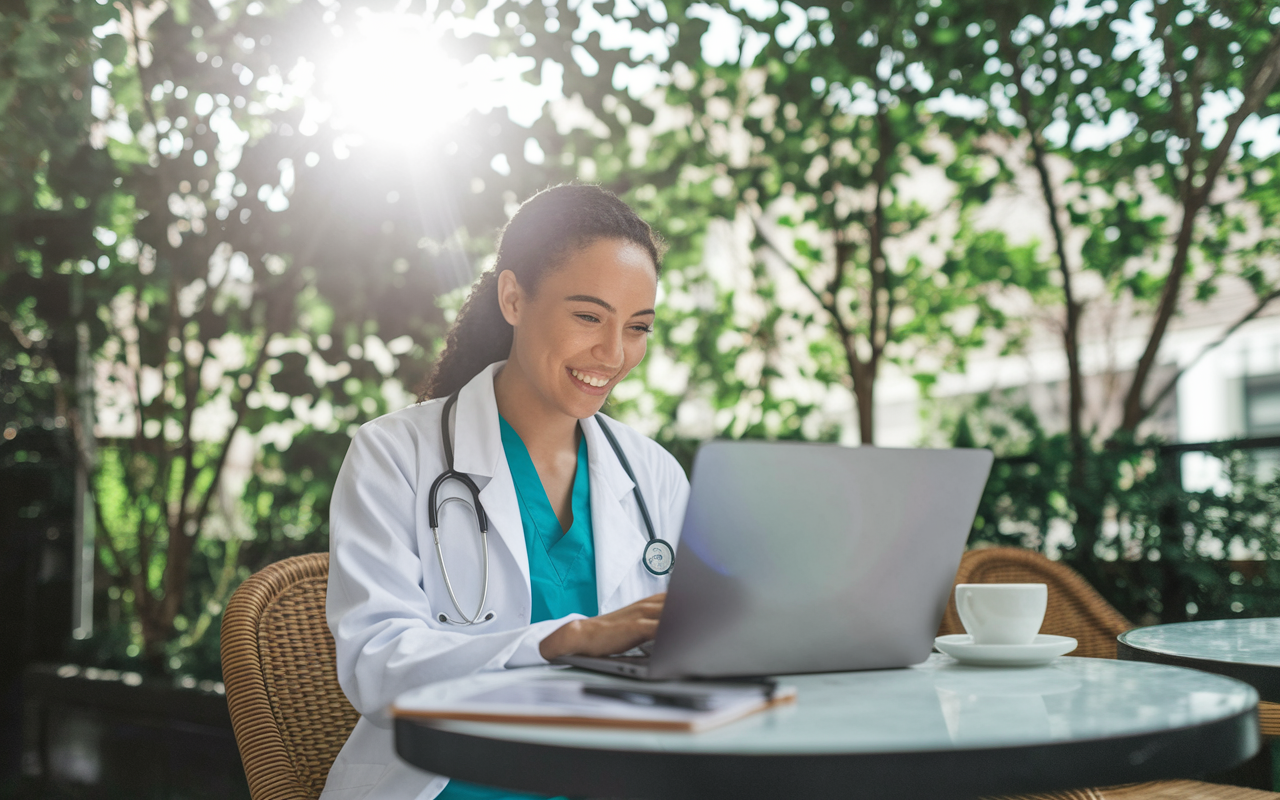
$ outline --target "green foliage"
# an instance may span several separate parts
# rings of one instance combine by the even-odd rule
[[[1280,568],[1280,474],[1261,465],[1255,453],[1222,447],[1208,454],[1221,462],[1223,475],[1213,488],[1190,492],[1183,488],[1180,452],[1159,441],[1113,446],[1088,451],[1083,492],[1068,492],[1069,477],[1078,464],[1067,435],[1042,431],[1032,412],[1013,397],[980,400],[954,418],[954,445],[991,447],[998,454],[975,520],[969,544],[1023,547],[1056,554],[1080,573],[1128,618],[1140,624],[1235,616],[1268,616],[1280,613],[1280,599],[1274,591]],[[1081,526],[1080,506],[1087,506],[1098,523],[1092,530]]]
[[[688,461],[696,442],[713,435],[830,440],[874,441],[877,383],[887,370],[911,377],[926,398],[944,373],[962,372],[975,352],[1013,354],[1031,333],[1026,307],[1060,323],[1071,374],[1079,379],[1079,320],[1112,304],[1154,317],[1118,435],[1089,426],[1074,402],[1070,435],[1049,431],[1014,400],[998,398],[957,422],[957,440],[987,442],[1003,454],[974,531],[978,540],[1044,547],[1051,528],[1071,531],[1065,556],[1132,616],[1263,605],[1242,598],[1256,576],[1236,577],[1201,545],[1228,541],[1276,510],[1237,458],[1230,463],[1238,498],[1184,494],[1153,443],[1131,446],[1134,429],[1154,404],[1147,382],[1169,318],[1236,277],[1254,289],[1258,311],[1276,294],[1280,173],[1239,123],[1279,111],[1277,3],[1038,2],[1006,7],[963,0],[894,0],[884,3],[459,3],[439,13],[438,49],[465,64],[517,58],[530,85],[561,82],[565,104],[517,122],[500,106],[433,127],[452,108],[414,94],[365,108],[383,130],[319,111],[345,77],[331,57],[367,22],[404,4],[184,1],[153,8],[79,0],[30,0],[0,8],[0,387],[6,434],[37,425],[75,431],[80,462],[91,467],[99,512],[102,633],[82,646],[97,659],[210,676],[220,607],[245,574],[277,558],[325,546],[329,490],[355,425],[406,403],[437,351],[448,305],[493,251],[493,234],[521,197],[573,176],[622,192],[669,240],[657,328],[645,367],[615,391],[614,406]],[[396,60],[386,83],[429,87],[438,74]],[[1031,207],[1042,223],[1023,231],[996,219],[1011,202]],[[1214,121],[1205,109],[1226,102],[1240,111]],[[622,47],[619,30],[644,35]]]
[[[935,91],[976,101],[965,115],[946,115],[941,124],[949,137],[969,143],[1011,172],[1034,172],[1060,278],[1036,299],[1064,307],[1064,337],[1075,394],[1079,395],[1079,320],[1092,309],[1135,308],[1151,317],[1145,351],[1129,381],[1120,430],[1131,437],[1164,392],[1147,388],[1168,321],[1186,301],[1208,301],[1225,276],[1243,277],[1255,289],[1259,309],[1274,297],[1276,276],[1263,277],[1251,241],[1275,241],[1275,231],[1246,230],[1269,216],[1274,188],[1241,192],[1235,189],[1269,157],[1246,143],[1243,123],[1251,112],[1263,118],[1280,110],[1275,70],[1280,49],[1279,10],[1275,3],[1181,3],[1109,2],[1073,8],[1050,2],[996,9],[981,3],[947,2],[921,13],[916,22],[964,31],[936,54]],[[1072,432],[1088,436],[1082,396],[1072,400]],[[1091,277],[1101,278],[1106,291],[1081,293]],[[1093,430],[1104,437],[1114,431],[1096,429],[1106,410],[1094,408]],[[1268,186],[1273,177],[1265,172],[1258,177]]]
[[[695,295],[700,310],[718,309],[694,329],[675,323],[678,335],[659,337],[668,358],[697,366],[677,393],[716,419],[702,433],[831,436],[840,423],[820,395],[835,385],[854,392],[861,441],[873,442],[876,381],[885,362],[913,377],[926,391],[940,371],[963,369],[966,353],[989,344],[993,330],[1013,342],[1021,333],[991,299],[1009,285],[1044,286],[1046,268],[1033,247],[1007,243],[1001,234],[979,228],[973,212],[990,194],[994,177],[980,173],[971,145],[958,150],[946,141],[928,102],[935,96],[926,77],[936,55],[914,60],[919,42],[905,4],[885,6],[773,6],[772,16],[753,18],[759,10],[715,5],[702,16],[730,18],[742,29],[742,63],[711,64],[695,55],[672,66],[664,98],[688,123],[653,131],[651,149],[664,155],[639,170],[649,182],[633,194],[637,201],[674,220],[697,231],[728,222],[701,262],[676,264],[665,284],[672,294]],[[721,325],[744,332],[742,348],[735,348]],[[777,399],[788,403],[772,409],[795,422],[765,421]],[[776,399],[763,383],[772,372],[778,375]],[[684,156],[678,167],[665,155],[678,150]],[[796,397],[795,387],[806,382],[815,388]],[[762,301],[753,310],[743,291]],[[649,388],[665,391],[660,377]]]
[[[1276,114],[1280,8],[1274,3],[1040,3],[1006,7],[946,1],[877,4],[798,3],[756,8],[714,3],[703,19],[729,19],[740,28],[739,49],[720,64],[689,54],[671,68],[664,100],[686,116],[652,140],[663,161],[642,189],[661,208],[700,231],[727,224],[750,231],[746,252],[724,252],[722,226],[719,259],[682,260],[663,282],[679,313],[661,324],[645,393],[635,388],[634,415],[661,414],[660,435],[678,443],[681,434],[836,436],[840,430],[805,423],[831,421],[830,402],[799,403],[841,385],[855,393],[864,442],[873,429],[874,387],[881,359],[915,378],[925,396],[941,371],[962,371],[972,351],[1015,353],[1030,332],[1005,301],[1037,306],[1061,329],[1074,385],[1081,378],[1080,319],[1135,310],[1151,318],[1146,353],[1132,377],[1119,431],[1100,427],[1110,409],[1070,403],[1071,434],[1048,432],[1024,409],[1002,400],[1004,420],[981,438],[1014,459],[998,464],[974,539],[1042,547],[1050,524],[1076,542],[1064,555],[1136,619],[1160,615],[1238,613],[1235,587],[1268,577],[1271,561],[1260,561],[1244,584],[1231,583],[1240,568],[1205,552],[1206,542],[1229,542],[1212,517],[1254,504],[1254,520],[1276,519],[1272,487],[1258,484],[1236,458],[1228,471],[1235,497],[1184,493],[1171,466],[1142,470],[1133,432],[1168,389],[1147,384],[1168,323],[1189,302],[1207,302],[1227,278],[1250,284],[1258,303],[1239,312],[1246,321],[1277,296],[1275,210],[1273,155],[1239,126],[1249,113]],[[1031,231],[1013,230],[990,214],[1015,202],[1041,218]],[[1111,529],[1118,515],[1137,531],[1118,554]],[[1193,544],[1174,535],[1166,518],[1175,507],[1182,526],[1202,532]],[[1255,595],[1241,607],[1256,614],[1271,608]],[[666,152],[688,151],[677,171]],[[772,409],[783,421],[762,425]]]
[[[357,29],[365,9],[282,2],[219,7],[197,1],[157,9],[62,0],[0,10],[0,176],[0,376],[8,431],[48,421],[75,429],[81,457],[93,471],[104,584],[99,588],[100,635],[81,648],[152,670],[217,670],[183,654],[192,647],[214,648],[220,608],[243,575],[278,557],[325,547],[328,493],[355,425],[409,402],[446,323],[435,298],[471,281],[510,200],[556,180],[558,167],[490,171],[494,155],[517,150],[531,134],[500,109],[467,115],[445,137],[425,136],[411,147],[368,142],[332,120],[309,120],[308,99],[281,80],[343,28]],[[464,61],[505,46],[500,38],[456,36],[443,45]]]

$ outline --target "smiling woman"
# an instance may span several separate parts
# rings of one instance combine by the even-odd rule
[[[662,609],[670,561],[688,497],[688,481],[674,458],[651,440],[599,413],[609,393],[644,357],[653,319],[662,244],[649,226],[618,198],[598,187],[569,185],[546,190],[523,204],[502,233],[496,265],[480,279],[458,316],[420,403],[362,426],[344,461],[332,502],[328,621],[335,637],[340,683],[362,717],[329,773],[326,798],[389,797],[488,800],[522,796],[416,771],[394,757],[385,709],[396,694],[422,685],[479,672],[542,664],[569,653],[600,656],[622,653],[652,638]],[[494,764],[493,781],[502,782],[501,764]]]
[[[512,271],[502,271],[498,281],[498,301],[505,321],[513,327],[513,341],[507,365],[494,381],[500,409],[509,405],[517,416],[556,411],[576,420],[596,414],[609,390],[643,359],[654,313],[657,278],[653,257],[644,248],[624,239],[602,239],[573,252],[560,267],[543,278],[537,292],[526,291]]]
[[[650,226],[614,195],[594,186],[560,186],[540,193],[524,204],[502,233],[496,266],[481,277],[447,335],[446,347],[420,399],[442,398],[454,393],[486,366],[510,356],[514,344],[515,326],[502,305],[501,275],[509,271],[515,286],[532,298],[537,295],[543,281],[571,262],[591,285],[559,298],[566,303],[586,301],[586,307],[576,309],[589,316],[605,310],[617,314],[612,305],[607,310],[592,301],[613,294],[617,287],[608,285],[601,272],[592,272],[593,264],[614,268],[631,280],[626,284],[655,292],[663,245]],[[626,313],[649,311],[640,321],[647,329],[653,319],[653,293],[644,304]],[[610,256],[622,259],[615,263]]]

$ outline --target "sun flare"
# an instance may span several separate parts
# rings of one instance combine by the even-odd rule
[[[327,70],[323,91],[331,106],[335,126],[373,139],[415,143],[438,135],[483,100],[484,85],[476,85],[468,69],[448,55],[441,46],[440,35],[425,17],[403,14],[370,14],[362,20],[358,30],[345,35]]]

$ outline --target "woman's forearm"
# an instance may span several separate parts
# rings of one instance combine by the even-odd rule
[[[540,643],[539,651],[547,661],[570,653],[592,656],[605,656],[624,652],[654,638],[666,594],[656,594],[620,609],[597,617],[574,620],[560,627]]]
[[[561,656],[581,652],[582,620],[572,620],[554,631],[540,643],[539,651],[543,658],[550,661]]]

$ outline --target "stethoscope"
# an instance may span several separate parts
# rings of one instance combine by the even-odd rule
[[[428,515],[442,574],[448,594],[461,620],[455,620],[442,613],[438,615],[439,621],[457,625],[472,625],[493,620],[494,612],[483,613],[487,596],[489,573],[487,536],[488,518],[479,498],[480,490],[470,476],[454,469],[454,455],[450,430],[450,414],[460,395],[456,391],[446,401],[441,418],[441,435],[446,461],[446,470],[437,477],[430,488]],[[475,613],[469,616],[463,611],[454,590],[447,570],[439,536],[439,511],[450,501],[458,501],[471,508],[475,515],[482,539],[483,559],[483,586],[480,602]],[[657,537],[648,509],[631,466],[613,433],[606,424],[602,415],[596,413],[595,418],[626,474],[633,481],[633,490],[649,539],[642,554],[642,563],[646,570],[655,575],[667,575],[672,569],[675,553],[669,543]],[[437,504],[438,493],[442,485],[451,479],[462,483],[471,494],[473,503],[468,503],[463,497],[449,497]]]

